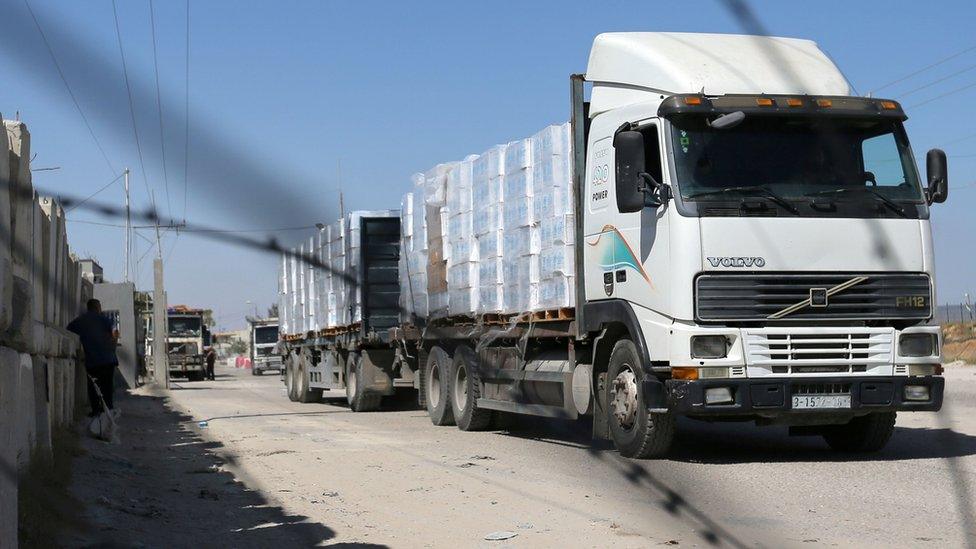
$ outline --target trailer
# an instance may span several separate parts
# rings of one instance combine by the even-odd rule
[[[399,252],[399,319],[383,308],[375,323],[365,308],[360,322],[302,335],[310,311],[293,294],[308,284],[283,267],[282,305],[291,307],[289,394],[296,400],[318,400],[320,388],[344,388],[354,410],[372,410],[397,388],[415,388],[433,423],[473,430],[489,428],[497,411],[565,419],[592,416],[594,438],[610,439],[623,456],[642,457],[665,455],[674,440],[675,417],[789,426],[791,435],[817,435],[840,451],[877,451],[893,436],[896,411],[939,411],[943,393],[940,328],[928,325],[935,303],[930,207],[947,199],[946,159],[941,150],[928,151],[926,187],[921,184],[903,125],[906,115],[897,101],[854,96],[844,75],[812,41],[772,37],[673,33],[607,33],[595,38],[586,74],[570,76],[571,122],[416,175],[412,192],[401,201],[399,236],[390,220],[384,249]],[[369,260],[353,284],[363,305],[394,286],[371,287]]]

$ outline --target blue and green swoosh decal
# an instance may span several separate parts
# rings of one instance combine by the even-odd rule
[[[641,262],[636,256],[631,247],[617,228],[611,225],[606,225],[594,241],[586,243],[590,246],[598,247],[600,267],[606,272],[628,267],[636,271],[650,284],[651,280],[643,268]]]

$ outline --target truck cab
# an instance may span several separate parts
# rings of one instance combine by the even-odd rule
[[[199,309],[192,309],[181,306],[168,308],[167,315],[167,349],[170,377],[185,377],[191,381],[203,380],[205,372],[205,349],[211,345],[210,332],[204,321],[204,311]]]
[[[574,127],[579,245],[577,251],[580,333],[593,343],[593,389],[597,434],[611,438],[626,455],[655,454],[654,436],[667,438],[676,414],[709,420],[746,420],[791,426],[791,433],[822,435],[832,447],[844,450],[878,450],[891,436],[896,411],[935,411],[941,407],[943,388],[940,328],[929,325],[935,301],[930,206],[947,199],[946,160],[941,150],[928,152],[926,183],[919,174],[903,123],[908,118],[896,101],[855,96],[843,74],[813,41],[772,37],[670,33],[608,33],[596,37],[585,77],[574,77]],[[592,84],[589,102],[583,102],[583,80]]]
[[[266,319],[249,319],[251,344],[250,349],[251,369],[252,375],[261,375],[268,370],[275,370],[281,373],[283,368],[282,357],[273,353],[279,341],[279,326],[277,317]]]

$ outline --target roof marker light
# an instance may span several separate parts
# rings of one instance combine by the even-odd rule
[[[832,101],[829,99],[817,99],[817,104],[819,107],[823,107],[828,108],[832,106]]]
[[[801,99],[793,98],[789,98],[785,101],[787,101],[787,105],[790,107],[799,107],[803,105],[803,101]]]
[[[769,98],[758,98],[757,97],[756,102],[758,106],[773,106],[774,104],[773,100]]]
[[[702,102],[700,97],[694,96],[687,96],[683,98],[686,105],[701,105]]]
[[[885,100],[880,102],[881,107],[886,110],[895,110],[898,108],[898,104],[896,102],[888,100]]]

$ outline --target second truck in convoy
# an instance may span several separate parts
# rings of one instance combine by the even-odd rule
[[[805,40],[752,36],[667,33],[608,33],[595,38],[585,75],[572,75],[567,186],[570,190],[569,269],[562,268],[572,287],[563,307],[541,308],[534,294],[546,273],[516,271],[504,284],[519,286],[533,307],[489,311],[481,306],[497,294],[450,292],[457,280],[447,280],[446,296],[478,295],[481,304],[462,314],[434,299],[446,294],[434,282],[442,248],[434,249],[445,211],[420,204],[424,225],[402,226],[396,217],[359,215],[283,260],[282,300],[286,377],[291,399],[318,400],[323,389],[344,388],[354,410],[372,410],[398,387],[416,388],[434,423],[468,430],[488,428],[494,411],[567,418],[592,415],[594,437],[609,438],[626,457],[663,455],[672,444],[677,414],[710,421],[744,420],[789,426],[792,434],[822,436],[832,448],[848,451],[877,451],[891,438],[897,411],[938,411],[943,404],[940,329],[928,325],[935,301],[930,206],[947,198],[946,158],[938,149],[927,154],[927,185],[922,184],[903,125],[906,115],[896,101],[854,96],[844,75],[814,43]],[[427,267],[415,277],[409,265],[419,226],[426,228]],[[517,198],[529,208],[529,227],[551,190],[548,186]],[[506,232],[511,195],[501,193],[472,206],[475,213],[504,203]],[[337,300],[315,273],[349,285],[353,293]],[[341,232],[346,250],[358,247],[355,266],[348,253],[321,252]],[[484,237],[473,230],[452,253],[481,245]],[[531,230],[523,243],[525,257],[538,253]],[[425,285],[426,306],[418,313],[415,284]],[[505,175],[491,185],[511,189]]]

